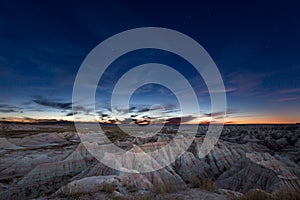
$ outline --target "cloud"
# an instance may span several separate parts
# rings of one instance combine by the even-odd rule
[[[196,119],[196,117],[190,116],[182,116],[184,117],[179,117],[169,118],[166,120],[166,124],[177,124],[189,122],[195,119]]]
[[[225,124],[237,124],[239,122],[237,121],[226,121]]]
[[[220,117],[224,115],[224,112],[220,111],[218,112],[206,113],[205,112],[203,116],[206,117],[213,117],[215,118]],[[236,109],[229,109],[226,111],[226,115],[234,114],[238,112]]]
[[[104,118],[110,116],[107,114],[103,114],[102,112],[101,117]]]
[[[79,114],[79,112],[70,112],[65,115],[67,116],[73,116]]]
[[[129,108],[130,109],[118,108],[114,108],[114,110],[118,112],[116,113],[121,116],[125,115],[129,113],[133,116],[135,117],[142,114],[143,113],[145,113],[153,111],[160,110],[163,106],[164,111],[162,112],[166,113],[177,112],[178,110],[176,105],[172,104],[166,104],[168,105],[159,106],[153,105],[155,106],[149,105],[135,105]],[[104,110],[111,112],[108,108],[104,108]],[[98,112],[98,114],[102,115],[102,112]]]
[[[272,101],[279,102],[283,102],[294,101],[300,99],[300,97],[289,97],[285,98],[279,98]]]
[[[216,117],[220,116],[224,114],[224,112],[215,112],[211,113],[206,113],[205,112],[204,117]]]
[[[140,109],[136,112],[138,113],[142,113],[145,112],[154,111],[162,109],[163,106],[163,108],[165,113],[169,113],[173,112],[178,111],[177,106],[173,104],[166,104],[168,105],[160,106],[156,105],[154,106],[146,105],[142,108],[138,108]]]
[[[0,109],[0,112],[3,113],[8,113],[19,112],[19,111],[11,109]]]
[[[32,101],[40,105],[45,106],[52,108],[66,110],[68,110],[72,109],[72,103],[70,102],[63,102],[47,100],[42,98],[38,98],[40,99],[35,99]]]
[[[90,115],[93,110],[93,108],[90,108],[82,106],[74,106],[74,107],[76,111],[75,113],[79,114],[82,113],[86,115]]]
[[[0,104],[0,113],[22,113],[23,111],[22,112],[21,108],[14,106],[6,104]]]
[[[197,93],[201,94],[216,93],[223,93],[223,92],[227,93],[236,91],[238,89],[235,87],[225,87],[225,90],[215,90],[217,89],[209,90],[208,92],[208,89],[202,90],[199,92]]]
[[[132,107],[128,108],[130,109],[119,108],[115,107],[117,108],[114,108],[118,113],[122,115],[128,113],[132,112],[137,108],[134,106]],[[105,108],[108,110],[110,110],[110,108]]]
[[[140,124],[159,123],[163,123],[165,122],[165,118],[163,113],[170,113],[178,111],[177,106],[173,104],[169,104],[161,106],[157,105],[142,105],[138,104],[140,105],[135,105],[129,108],[130,109],[119,108],[115,108],[113,109],[117,112],[116,115],[120,119],[116,119],[116,118],[111,116],[111,110],[110,110],[106,107],[97,112],[101,123],[111,123],[110,119],[111,120],[116,120],[112,122],[114,123],[127,124]],[[163,106],[164,109],[160,115],[160,113],[156,113],[155,111],[160,110]],[[150,116],[149,114],[153,115],[154,116]],[[151,111],[154,111],[152,114]]]
[[[164,106],[164,109],[167,111],[174,110],[178,107],[174,104],[166,104],[168,105]]]
[[[270,76],[270,74],[252,73],[232,73],[225,77],[226,87],[228,92],[229,90],[233,95],[244,96],[252,96],[260,94],[263,92],[262,89],[263,79],[268,76]]]
[[[278,93],[281,94],[285,94],[296,93],[300,92],[300,88],[290,88],[292,89],[287,89],[279,90]]]
[[[139,109],[138,113],[147,112],[151,110],[148,108],[144,108],[140,110]]]
[[[55,119],[39,119],[28,117],[2,117],[4,118],[0,118],[1,119],[5,121],[19,122],[32,123],[70,123],[72,122],[63,120]]]
[[[150,124],[151,122],[151,120],[149,119],[132,119],[133,123],[138,125],[141,124],[139,125],[146,124]],[[123,121],[122,124],[124,123]]]
[[[103,118],[101,120],[101,122],[109,123],[116,124],[114,123],[127,124],[150,124],[152,119],[156,119],[145,115],[139,118],[130,117],[132,118],[126,118],[122,120],[106,118],[107,119]]]
[[[41,97],[35,97],[32,101],[39,105],[60,110],[63,112],[70,111],[72,110],[72,102],[63,102],[63,101],[59,99],[51,100]],[[76,111],[67,113],[66,116],[71,116],[75,115],[80,114],[90,115],[93,109],[91,108],[86,107],[82,106],[74,106],[74,107]]]
[[[115,119],[108,119],[104,120],[100,120],[100,123],[103,124],[115,124],[119,123],[119,120]]]

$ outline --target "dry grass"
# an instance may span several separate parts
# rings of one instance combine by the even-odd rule
[[[113,193],[115,190],[115,184],[113,183],[103,182],[103,186],[102,191],[109,194]]]
[[[216,187],[214,181],[213,181],[210,179],[199,179],[196,175],[192,175],[191,180],[191,187],[194,188],[198,188],[209,191],[215,191]]]
[[[115,200],[152,200],[154,199],[159,200],[162,198],[158,198],[156,195],[148,193],[146,194],[135,194],[124,196],[114,196],[116,197],[111,196],[110,199]]]
[[[152,192],[156,194],[167,193],[177,192],[176,191],[183,189],[183,186],[179,185],[177,185],[169,181],[165,181],[167,182],[154,184],[153,185],[151,189],[151,193]]]
[[[270,195],[269,196],[266,192],[259,190],[252,190],[248,191],[246,194],[245,192],[245,197],[242,199],[247,200],[270,200],[272,199]]]
[[[275,195],[274,199],[277,200],[283,200],[281,199],[290,200],[300,200],[300,189],[298,190],[293,192],[281,191],[275,194],[274,197]]]
[[[135,183],[134,183],[127,179],[123,179],[121,182],[122,185],[126,188],[128,192],[137,192],[138,190],[138,189]]]
[[[183,197],[179,197],[175,195],[175,196],[171,194],[162,194],[156,195],[158,194],[152,194],[149,193],[145,194],[135,194],[130,196],[124,197],[123,197],[120,199],[115,199],[118,200],[155,200],[153,199],[158,200],[181,200],[185,199]]]
[[[300,200],[300,191],[289,192],[285,191],[280,191],[273,195],[260,190],[250,190],[243,194],[245,195],[245,196],[241,198],[236,198],[239,200]]]

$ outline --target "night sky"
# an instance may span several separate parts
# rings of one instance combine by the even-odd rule
[[[47,120],[51,119],[62,120],[94,121],[95,117],[91,111],[91,105],[87,105],[78,113],[72,113],[72,96],[73,84],[80,65],[91,50],[107,38],[125,30],[141,27],[162,27],[176,30],[190,36],[203,46],[215,62],[223,78],[227,96],[227,123],[291,123],[300,122],[300,20],[300,1],[206,1],[192,2],[184,1],[180,3],[157,1],[106,1],[95,3],[85,3],[77,1],[0,1],[0,8],[0,120],[26,121]],[[218,117],[218,113],[210,113],[210,101],[205,84],[190,64],[178,56],[166,51],[151,49],[145,49],[128,53],[114,61],[100,81],[102,85],[98,89],[96,95],[96,109],[99,121],[110,123],[123,123],[142,122],[160,117],[155,115],[155,107],[148,111],[152,104],[160,104],[165,108],[167,122],[178,122],[180,108],[174,94],[163,86],[151,84],[137,89],[131,99],[131,119],[124,117],[122,108],[113,108],[109,106],[111,92],[118,79],[127,71],[138,65],[149,62],[163,63],[174,68],[185,76],[196,91],[202,116],[200,119],[194,117],[192,112],[183,114],[181,121],[187,123],[202,123]],[[110,118],[111,108],[119,112],[119,118]]]

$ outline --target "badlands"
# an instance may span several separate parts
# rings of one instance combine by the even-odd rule
[[[200,148],[209,126],[200,126],[191,143],[185,151],[170,164],[148,172],[138,173],[138,163],[135,157],[129,157],[124,162],[113,156],[105,158],[109,162],[119,162],[122,170],[114,169],[99,161],[90,153],[78,135],[73,124],[38,124],[6,123],[2,122],[0,128],[0,199],[156,199],[300,199],[300,125],[225,125],[221,135],[213,150],[203,157]],[[101,126],[106,136],[105,142],[113,143],[125,151],[140,153],[151,152],[156,150],[166,158],[172,160],[172,153],[162,148],[175,138],[178,126],[165,126],[158,132],[145,137],[138,137],[124,133],[116,126],[107,126]],[[187,132],[192,128],[187,125],[180,131]]]

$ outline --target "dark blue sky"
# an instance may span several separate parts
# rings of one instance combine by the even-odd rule
[[[220,71],[226,87],[229,113],[227,121],[238,123],[258,123],[271,122],[275,123],[300,121],[300,63],[299,48],[300,44],[299,1],[202,1],[174,3],[174,2],[151,1],[143,3],[139,1],[119,1],[93,2],[85,3],[77,1],[0,1],[0,91],[0,117],[7,120],[15,118],[22,119],[36,118],[41,119],[63,119],[72,120],[71,111],[71,100],[73,83],[78,69],[88,53],[101,42],[110,36],[129,29],[148,26],[170,28],[181,32],[193,38],[203,46],[214,60]],[[108,103],[110,92],[115,82],[122,74],[137,64],[156,61],[174,67],[188,78],[194,88],[198,87],[199,104],[203,111],[203,116],[208,115],[210,103],[204,84],[190,65],[171,53],[154,50],[143,50],[124,55],[113,63],[111,67],[111,77],[102,77],[106,87],[97,92],[97,108],[100,114],[109,114]],[[170,109],[170,117],[175,117],[178,107],[176,99],[167,89],[156,85],[142,87],[132,98],[132,105],[137,108],[132,112],[139,113],[153,103],[160,103]],[[84,114],[89,115],[89,109],[85,107]]]

